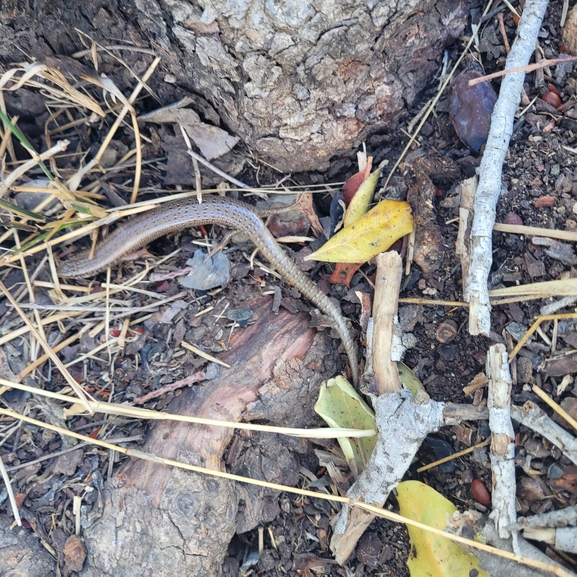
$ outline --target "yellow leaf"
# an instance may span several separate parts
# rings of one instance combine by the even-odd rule
[[[361,430],[368,429],[376,429],[374,413],[371,409],[348,382],[343,378],[338,376],[322,384],[314,410],[332,428],[349,428]],[[376,436],[372,437],[354,438],[339,438],[338,441],[348,463],[355,476],[361,473],[372,454],[376,441]]]
[[[412,545],[408,565],[412,577],[432,577],[465,576],[473,574],[476,569],[478,577],[491,577],[488,573],[480,568],[478,558],[464,550],[451,540],[408,525],[408,530]],[[444,529],[446,525],[446,517],[453,514],[457,509],[454,505],[439,493],[423,483],[416,481],[406,481],[399,484],[396,489],[401,515],[438,529]]]
[[[353,224],[344,228],[327,241],[321,248],[304,258],[307,260],[318,260],[330,262],[364,263],[378,254],[385,251],[400,238],[411,232],[413,228],[413,221],[410,205],[405,201],[383,200]]]
[[[380,173],[379,169],[365,179],[361,184],[351,200],[346,211],[344,219],[344,226],[345,228],[353,224],[365,214],[367,213],[378,179]]]

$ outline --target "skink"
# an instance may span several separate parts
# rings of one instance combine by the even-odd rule
[[[310,301],[333,320],[335,328],[341,338],[349,360],[354,384],[359,385],[359,372],[356,348],[349,330],[339,309],[292,261],[276,241],[255,210],[245,203],[226,198],[206,196],[200,205],[194,197],[167,202],[160,207],[136,216],[117,228],[104,240],[96,245],[91,260],[86,252],[58,264],[61,276],[73,278],[92,276],[120,260],[122,256],[135,251],[161,236],[193,226],[208,224],[215,224],[235,229],[244,232],[253,242],[259,250],[284,279],[294,286]]]

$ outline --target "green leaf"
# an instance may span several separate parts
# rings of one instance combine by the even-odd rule
[[[344,378],[338,376],[329,380],[321,386],[318,399],[314,408],[316,413],[320,415],[331,428],[350,428],[359,430],[370,429],[376,430],[374,412]],[[372,437],[354,438],[339,438],[338,442],[354,475],[358,476],[365,467],[374,449],[376,442],[376,436]]]
[[[475,573],[479,577],[491,577],[488,573],[480,568],[478,559],[447,538],[407,525],[412,546],[408,562],[411,577],[432,577],[467,576]],[[447,515],[452,515],[458,509],[437,491],[418,481],[406,481],[399,484],[396,489],[401,515],[435,528],[445,530]]]

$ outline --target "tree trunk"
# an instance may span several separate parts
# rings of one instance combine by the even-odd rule
[[[250,148],[282,171],[293,172],[327,169],[330,158],[352,155],[367,138],[376,148],[383,139],[382,134],[394,130],[396,121],[414,101],[438,67],[445,46],[462,33],[467,13],[464,0],[349,1],[323,0],[311,3],[306,0],[284,2],[230,1],[95,0],[90,2],[67,0],[31,3],[20,0],[4,0],[0,8],[0,61],[22,61],[22,54],[16,47],[41,60],[50,54],[72,54],[81,47],[76,27],[104,45],[133,43],[142,47],[152,47],[163,59],[164,77],[150,84],[162,100],[173,93],[170,83],[203,96],[218,110],[228,129],[240,136]],[[122,56],[138,70],[142,55],[122,51]]]

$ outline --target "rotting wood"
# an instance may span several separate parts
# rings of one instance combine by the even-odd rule
[[[104,491],[105,505],[102,519],[84,531],[89,555],[83,576],[130,575],[130,567],[147,565],[159,568],[160,574],[217,575],[231,538],[237,527],[237,507],[239,494],[231,482],[175,470],[149,461],[130,461],[113,478]],[[222,370],[217,379],[183,391],[168,407],[168,411],[237,421],[247,415],[273,423],[303,425],[311,423],[314,394],[321,380],[334,373],[334,365],[327,337],[309,328],[307,314],[291,315],[285,310],[274,316],[270,310],[270,298],[247,303],[253,309],[255,323],[233,335],[230,350],[220,355],[232,368]],[[162,422],[152,427],[145,444],[144,450],[169,458],[222,470],[222,454],[235,433],[220,427],[194,426],[186,423]],[[251,493],[256,505],[260,499]]]

